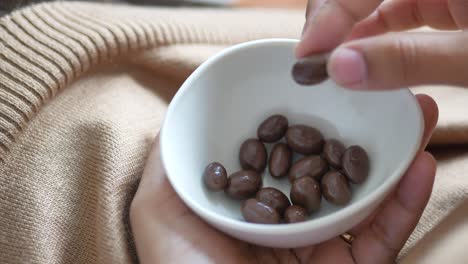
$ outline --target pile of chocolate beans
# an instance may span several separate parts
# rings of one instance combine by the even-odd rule
[[[312,214],[320,210],[322,197],[329,202],[338,206],[345,206],[352,198],[351,184],[361,184],[367,179],[370,168],[370,162],[367,152],[361,147],[357,145],[346,147],[337,139],[325,139],[321,132],[313,127],[301,124],[291,125],[286,117],[276,113],[263,121],[257,129],[257,138],[250,138],[244,141],[240,147],[239,156],[239,162],[242,169],[228,176],[226,169],[218,162],[210,163],[205,169],[203,176],[203,181],[209,191],[224,191],[227,196],[242,201],[241,209],[242,215],[247,222],[267,224],[292,223],[305,221]],[[262,186],[262,175],[267,168],[271,177],[278,178],[288,177],[291,184],[289,198],[277,188]],[[269,156],[265,144],[274,144]]]

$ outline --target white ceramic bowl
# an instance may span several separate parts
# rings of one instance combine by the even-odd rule
[[[266,39],[240,44],[222,51],[205,62],[187,79],[170,104],[161,132],[161,150],[163,162],[172,186],[185,203],[199,216],[216,228],[236,238],[259,245],[275,247],[298,247],[322,242],[345,232],[360,222],[374,210],[398,182],[418,151],[423,131],[423,117],[416,99],[408,89],[380,92],[361,92],[345,90],[329,80],[316,86],[308,87],[297,85],[291,77],[291,68],[295,61],[294,52],[297,40],[283,39]],[[240,202],[230,199],[223,193],[211,193],[204,187],[202,180],[202,174],[207,164],[214,161],[222,163],[230,174],[240,169],[238,158],[239,147],[245,139],[256,136],[256,128],[266,117],[279,112],[288,117],[290,124],[304,123],[318,128],[326,138],[334,137],[342,140],[346,145],[359,144],[367,150],[370,157],[371,165],[369,177],[362,185],[353,186],[353,199],[346,207],[335,207],[322,199],[322,208],[305,223],[269,225],[248,223],[243,220],[240,210]],[[290,185],[287,179],[281,180],[272,179],[266,171],[263,177],[263,186],[277,187],[289,195]]]

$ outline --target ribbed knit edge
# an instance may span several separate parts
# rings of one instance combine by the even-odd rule
[[[48,3],[29,7],[2,18],[0,24],[0,161],[3,161],[3,157],[9,150],[11,145],[27,123],[47,101],[54,97],[61,89],[87,71],[93,66],[132,50],[135,51],[167,43],[156,42],[155,31],[148,26],[142,27],[135,26],[136,22],[108,23],[102,22],[97,18],[86,18],[86,10],[79,10],[83,7],[89,7],[89,4],[69,3]],[[171,32],[162,35],[175,33]]]
[[[15,140],[27,124],[47,101],[51,100],[59,91],[88,71],[93,66],[111,61],[116,58],[147,49],[165,45],[189,43],[216,44],[224,45],[254,39],[259,35],[274,37],[284,33],[279,30],[258,34],[259,29],[248,29],[238,34],[218,27],[215,20],[223,18],[216,9],[209,12],[214,16],[212,21],[202,13],[194,11],[183,11],[188,17],[182,17],[176,9],[162,8],[157,9],[76,2],[57,2],[34,5],[0,18],[0,163],[3,163],[5,155],[10,149]],[[233,27],[242,22],[232,21]],[[283,19],[289,23],[296,23],[290,19]],[[277,17],[281,21],[281,14]],[[295,32],[289,36],[296,36]]]

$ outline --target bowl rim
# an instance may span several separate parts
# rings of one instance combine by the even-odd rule
[[[267,38],[244,42],[228,47],[212,56],[200,65],[185,81],[175,95],[169,105],[160,132],[160,154],[163,166],[166,171],[166,175],[173,189],[186,205],[197,214],[209,222],[228,227],[232,230],[242,230],[243,232],[254,233],[261,235],[284,235],[294,233],[299,233],[318,228],[335,223],[352,216],[359,212],[363,211],[370,206],[377,200],[381,203],[384,197],[380,197],[387,194],[399,182],[419,151],[422,143],[422,139],[424,131],[424,120],[421,108],[414,94],[407,88],[400,88],[406,91],[406,95],[416,104],[417,112],[419,134],[407,158],[401,162],[397,168],[391,173],[383,183],[361,199],[341,209],[321,217],[302,222],[283,225],[274,225],[251,223],[220,214],[206,208],[186,194],[174,183],[171,171],[167,166],[165,151],[167,147],[165,141],[167,132],[165,128],[175,110],[174,109],[180,100],[187,92],[192,83],[198,79],[208,67],[221,60],[228,55],[250,48],[257,48],[263,45],[279,44],[286,45],[297,44],[300,40],[287,38]]]

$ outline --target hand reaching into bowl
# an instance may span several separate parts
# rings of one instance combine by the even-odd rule
[[[154,145],[138,190],[131,206],[130,220],[139,258],[142,263],[183,263],[187,262],[204,263],[393,263],[398,254],[418,222],[430,196],[435,174],[435,160],[424,149],[437,122],[438,112],[435,102],[428,96],[418,94],[417,98],[424,116],[425,128],[422,148],[398,185],[376,212],[363,222],[348,232],[354,239],[347,242],[339,237],[320,244],[302,248],[276,249],[255,246],[233,238],[214,229],[188,209],[174,191],[166,177],[160,158],[159,139]],[[380,6],[381,1],[371,0],[363,1],[319,0],[310,2],[303,39],[297,49],[297,56],[302,57],[332,50],[339,46],[331,55],[328,70],[331,77],[343,86],[356,89],[388,89],[425,83],[468,84],[468,80],[463,73],[464,51],[462,44],[467,36],[464,32],[415,34],[411,33],[398,33],[391,35],[375,36],[383,33],[417,27],[426,24],[437,28],[456,29],[468,26],[468,22],[463,15],[467,10],[461,1],[437,1],[422,5],[414,1],[388,1]],[[442,61],[447,61],[447,67],[433,67]]]
[[[174,191],[165,174],[160,157],[159,140],[156,139],[130,210],[130,221],[140,263],[344,263],[393,263],[399,251],[403,246],[419,220],[430,196],[435,174],[435,162],[431,155],[423,151],[426,145],[438,118],[437,106],[430,97],[420,94],[417,98],[423,112],[425,124],[423,147],[395,190],[372,216],[349,232],[355,239],[349,244],[339,237],[321,244],[302,248],[286,249],[277,249],[255,246],[230,237],[214,229],[191,211],[182,201]]]
[[[333,51],[329,60],[328,73],[333,80],[343,86],[354,89],[387,89],[426,84],[442,84],[468,86],[468,77],[466,73],[468,57],[466,46],[468,31],[459,31],[468,28],[468,6],[464,0],[445,0],[427,1],[405,0],[309,0],[306,23],[304,28],[302,40],[296,50],[297,57],[301,58],[319,53]],[[385,34],[384,33],[413,29],[422,26],[427,26],[438,29],[457,31],[451,32],[405,32]]]

